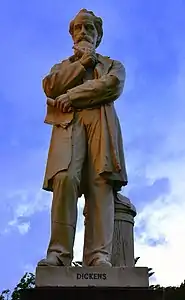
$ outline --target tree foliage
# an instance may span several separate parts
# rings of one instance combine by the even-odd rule
[[[19,300],[20,298],[20,291],[23,289],[27,289],[34,288],[35,286],[35,275],[32,273],[25,273],[25,275],[21,278],[19,283],[17,284],[12,293],[11,292],[10,290],[5,290],[1,293],[0,298],[0,300]]]

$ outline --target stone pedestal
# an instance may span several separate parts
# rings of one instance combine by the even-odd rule
[[[134,218],[136,215],[136,210],[134,206],[127,197],[124,196],[119,193],[115,196],[115,207],[114,228],[113,245],[111,261],[113,266],[121,267],[125,266],[130,267],[134,267],[134,239],[133,234]]]
[[[107,267],[43,267],[39,266],[36,270],[36,287],[75,287],[73,286],[81,287],[86,287],[90,286],[99,287],[148,287],[148,269],[141,267],[135,267],[131,268],[127,267],[123,268],[117,267],[105,268]]]

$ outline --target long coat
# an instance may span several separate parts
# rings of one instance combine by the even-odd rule
[[[100,106],[101,114],[101,136],[103,137],[100,141],[100,145],[99,162],[96,170],[98,174],[105,177],[108,182],[112,185],[115,191],[119,191],[121,187],[127,185],[127,177],[120,124],[114,106],[114,102],[121,94],[124,86],[125,76],[125,69],[121,63],[104,56],[98,55],[98,62],[94,70],[94,79],[83,83],[83,78],[86,71],[78,61],[74,61],[72,57],[56,65],[52,68],[50,73],[43,81],[43,86],[47,97],[55,98],[60,95],[66,93],[69,95],[73,106],[77,109],[90,108]],[[72,151],[72,128],[73,112],[63,114],[55,109],[48,106],[45,122],[53,126],[44,180],[43,189],[53,192],[52,185],[52,178],[57,172],[68,169],[70,162]],[[81,187],[79,197],[84,193],[85,182],[82,175]],[[113,78],[117,80],[112,81]]]

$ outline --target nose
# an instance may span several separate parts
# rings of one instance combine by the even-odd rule
[[[84,25],[82,25],[81,30],[81,34],[86,35],[86,29]]]

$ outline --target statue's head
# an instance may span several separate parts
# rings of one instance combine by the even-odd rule
[[[86,42],[92,45],[94,47],[92,48],[97,48],[99,45],[101,41],[103,35],[102,20],[102,19],[94,15],[94,13],[85,9],[82,9],[70,23],[69,31],[73,39],[74,43],[74,44],[78,44],[81,42]]]

